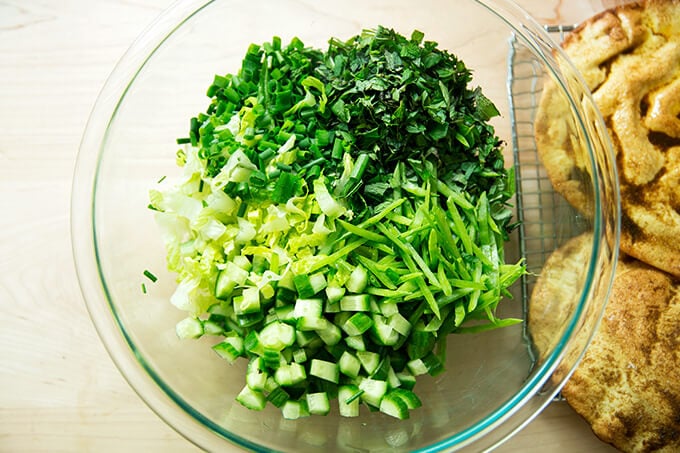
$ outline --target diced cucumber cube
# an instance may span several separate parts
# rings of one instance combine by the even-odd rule
[[[377,353],[369,351],[357,351],[356,356],[360,360],[361,364],[369,376],[372,375],[376,371],[380,364],[380,355]]]
[[[275,407],[280,408],[290,399],[290,395],[280,386],[277,386],[270,390],[267,396],[267,400],[271,402]]]
[[[295,401],[291,400],[287,400],[284,404],[282,408],[282,414],[285,419],[292,420],[298,419],[304,417],[306,417],[310,415],[309,411],[307,407],[306,400]]]
[[[342,311],[366,311],[364,312],[370,311],[371,296],[367,294],[353,294],[344,296],[340,301],[340,307]]]
[[[193,317],[187,317],[177,323],[175,328],[177,336],[181,339],[200,338],[204,333],[203,324],[200,319]]]
[[[261,331],[259,335],[260,341],[264,347],[280,351],[286,347],[294,344],[296,339],[295,330],[291,325],[279,321],[275,321],[265,326]]]
[[[282,386],[292,386],[305,380],[307,376],[304,366],[294,362],[289,364],[281,364],[279,368],[275,372],[274,378],[277,383]]]
[[[348,291],[354,293],[360,293],[364,291],[368,283],[368,271],[362,266],[360,265],[355,267],[345,285]]]
[[[357,351],[366,351],[366,347],[364,339],[362,335],[357,335],[355,336],[348,336],[344,339],[347,346]]]
[[[405,402],[399,398],[391,394],[387,394],[389,395],[384,396],[380,402],[380,411],[386,414],[401,420],[409,418],[409,410]]]
[[[301,298],[308,298],[312,297],[327,287],[327,282],[324,274],[320,272],[312,275],[302,274],[293,277],[293,281],[298,293]]]
[[[209,320],[205,321],[203,321],[203,327],[205,336],[206,335],[211,335],[213,336],[222,335],[224,332],[223,328],[217,322]]]
[[[393,315],[399,313],[399,311],[398,304],[393,302],[387,303],[383,302],[379,304],[380,313],[384,316],[388,318]]]
[[[399,340],[399,333],[390,326],[382,315],[374,314],[373,317],[373,321],[372,332],[377,343],[386,346],[394,346]]]
[[[294,318],[321,318],[323,311],[323,303],[322,299],[311,299],[301,298],[296,300],[293,315]]]
[[[356,356],[346,350],[342,355],[339,360],[339,369],[343,374],[352,378],[356,378],[359,374],[361,367],[361,362]]]
[[[338,390],[338,404],[340,415],[346,417],[357,417],[359,414],[359,406],[360,400],[358,396],[360,389],[354,385],[341,385]]]
[[[338,364],[318,359],[312,359],[310,367],[310,374],[330,382],[337,383],[339,382],[339,369]]]
[[[237,396],[236,400],[245,407],[251,410],[256,410],[258,411],[264,409],[267,401],[266,397],[263,392],[254,390],[247,385],[246,385]]]
[[[296,324],[296,328],[301,331],[308,331],[313,330],[317,331],[328,328],[329,324],[332,324],[328,320],[322,317],[302,317],[297,320]]]
[[[373,322],[369,316],[362,312],[358,312],[354,314],[342,324],[342,329],[346,332],[348,336],[352,336],[361,335],[373,326]]]
[[[418,396],[413,392],[409,390],[402,388],[397,388],[390,391],[389,395],[397,397],[403,401],[407,405],[408,409],[415,409],[421,407],[422,403]]]
[[[327,415],[330,411],[330,403],[328,395],[326,392],[319,392],[315,393],[310,393],[306,394],[306,400],[308,409],[310,414],[319,415]]]
[[[238,357],[242,356],[244,351],[243,340],[240,336],[234,336],[225,338],[222,342],[215,344],[212,348],[215,352],[223,358],[227,359],[232,364]]]
[[[325,327],[316,330],[318,335],[326,345],[332,346],[338,344],[342,338],[342,334],[340,328],[334,324],[330,322],[326,321]]]
[[[428,367],[423,363],[422,359],[414,359],[407,363],[408,370],[415,376],[426,374],[428,373]]]
[[[345,294],[346,288],[339,286],[328,286],[325,290],[327,300],[329,304],[334,304],[340,301],[340,300]]]
[[[215,298],[226,300],[230,296],[236,287],[244,285],[249,275],[249,271],[230,261],[226,263],[226,268],[219,272],[216,280],[215,291]]]
[[[248,364],[246,375],[246,382],[247,386],[253,390],[262,391],[265,389],[265,384],[267,380],[268,375],[264,370],[264,363],[261,357],[257,357],[250,360]]]
[[[396,375],[401,383],[401,387],[405,389],[412,390],[416,383],[416,377],[407,369],[405,369],[400,372],[397,372]]]
[[[298,363],[303,363],[307,361],[307,355],[305,349],[301,348],[300,348],[293,350],[293,360]]]
[[[360,398],[367,403],[375,407],[380,407],[380,403],[387,391],[387,382],[382,380],[378,380],[367,378],[362,380],[358,388],[364,391]]]
[[[320,340],[316,332],[312,330],[306,331],[300,330],[296,330],[295,335],[296,333],[296,342],[299,347],[304,347],[308,346],[315,341]]]

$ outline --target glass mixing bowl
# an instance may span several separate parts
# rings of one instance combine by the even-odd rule
[[[258,451],[429,451],[465,448],[479,450],[495,446],[525,425],[556,396],[588,343],[574,339],[590,339],[606,301],[618,249],[618,193],[613,158],[604,125],[584,84],[551,37],[522,10],[507,0],[412,1],[408,0],[351,0],[343,2],[240,0],[178,2],[156,20],[131,47],[110,76],[97,101],[84,134],[75,173],[72,204],[72,237],[78,274],[88,310],[106,348],[131,386],[161,418],[192,442],[207,450],[222,451],[232,444]],[[515,298],[499,304],[499,316],[525,317],[530,290],[549,252],[576,235],[589,234],[592,246],[581,276],[573,286],[574,306],[552,326],[550,348],[536,355],[526,324],[483,333],[449,336],[447,371],[434,378],[424,376],[416,387],[424,405],[403,422],[380,413],[363,412],[356,418],[314,416],[294,421],[283,419],[278,409],[270,407],[261,412],[251,412],[234,401],[244,382],[244,363],[229,365],[210,350],[211,339],[178,340],[174,324],[185,316],[168,302],[176,280],[166,269],[164,246],[149,208],[148,191],[160,177],[180,174],[175,164],[176,137],[187,136],[188,119],[207,107],[206,89],[215,75],[236,71],[250,42],[262,43],[277,35],[286,42],[296,35],[307,45],[323,48],[330,37],[346,38],[382,24],[408,36],[415,29],[462,59],[474,72],[473,85],[480,85],[502,114],[493,121],[497,133],[506,143],[506,164],[517,166],[517,218],[523,222],[507,246],[508,262],[523,256],[531,273],[514,287]],[[569,131],[583,145],[586,171],[578,175],[588,187],[592,216],[579,213],[553,191],[535,151],[532,128],[535,106],[547,81],[556,85],[567,107]],[[150,268],[159,278],[153,285],[142,276]]]

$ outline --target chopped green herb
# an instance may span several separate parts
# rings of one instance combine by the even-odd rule
[[[144,270],[143,275],[149,279],[150,281],[155,283],[157,281],[157,277],[154,274],[147,270]]]

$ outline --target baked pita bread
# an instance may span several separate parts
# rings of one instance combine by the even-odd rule
[[[680,278],[680,159],[680,10],[680,0],[649,0],[608,10],[591,18],[566,37],[563,47],[585,79],[604,118],[614,146],[621,190],[622,220],[621,249],[626,253]],[[554,84],[550,82],[546,85],[537,113],[535,133],[539,155],[556,190],[578,209],[586,213],[592,212],[588,172],[590,166],[581,139],[572,133],[576,128],[567,112],[568,104]]]
[[[618,263],[609,301],[599,326],[581,362],[562,390],[563,398],[590,424],[597,437],[625,452],[680,452],[680,282],[668,274],[632,258],[622,258]],[[578,301],[575,289],[580,284],[592,242],[588,234],[572,239],[549,257],[536,284],[529,303],[528,326],[540,359],[547,356],[561,336]],[[588,338],[585,328],[579,332],[570,344],[564,363],[573,363]],[[554,371],[554,379],[561,380],[570,370],[563,366]],[[594,311],[584,315],[585,323],[594,321],[600,314]]]
[[[573,331],[564,359],[553,373],[553,381],[562,382],[567,373],[571,371],[569,364],[575,363],[586,347],[602,314],[602,308],[596,304],[587,304],[578,322],[572,319],[589,275],[589,261],[592,255],[593,238],[592,233],[585,233],[570,239],[560,247],[552,252],[545,262],[533,288],[528,306],[527,323],[533,347],[539,364],[553,352],[570,327]],[[604,298],[609,287],[604,286],[591,288],[590,297],[600,299]]]
[[[612,291],[612,295],[599,328],[582,361],[561,392],[568,403],[591,424],[593,431],[598,437],[625,452],[680,452],[680,283],[667,274],[636,260],[619,261]]]

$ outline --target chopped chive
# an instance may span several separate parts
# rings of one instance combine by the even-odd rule
[[[143,275],[149,279],[150,281],[155,283],[158,279],[155,275],[148,270],[144,270]]]
[[[351,395],[351,396],[344,400],[345,404],[349,404],[351,403],[362,396],[365,392],[363,389],[358,389],[358,390]]]

